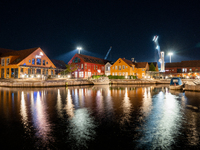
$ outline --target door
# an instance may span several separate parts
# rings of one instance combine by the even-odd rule
[[[4,69],[1,69],[1,78],[4,78]]]
[[[14,71],[14,78],[18,78],[18,68],[15,68]]]

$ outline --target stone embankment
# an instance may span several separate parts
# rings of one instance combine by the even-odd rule
[[[85,85],[89,85],[94,84],[90,81],[86,80],[66,80],[68,79],[64,80],[45,80],[47,81],[41,80],[30,80],[17,79],[13,80],[0,80],[0,86],[3,87],[57,87],[68,86]]]
[[[185,84],[184,90],[189,91],[200,91],[200,80],[190,80],[192,81],[187,81]]]
[[[118,79],[110,79],[110,83],[113,84],[121,84],[119,85],[124,84],[128,85],[132,84],[130,85],[146,84],[169,84],[170,82],[171,81],[166,79],[164,80],[154,80],[148,79],[150,80],[146,79],[134,79],[136,80],[130,79],[122,79],[124,80]]]

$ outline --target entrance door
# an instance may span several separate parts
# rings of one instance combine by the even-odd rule
[[[18,68],[15,68],[14,71],[14,78],[18,78]]]
[[[4,69],[1,69],[1,78],[4,78]]]

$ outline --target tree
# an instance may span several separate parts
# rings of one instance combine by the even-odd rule
[[[78,66],[76,64],[72,63],[71,64],[67,64],[66,67],[66,68],[62,73],[66,74],[69,73],[71,74],[72,72],[77,70],[78,68]]]
[[[156,71],[156,69],[153,63],[151,63],[149,67],[149,71]]]

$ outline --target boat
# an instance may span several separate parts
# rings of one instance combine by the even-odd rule
[[[177,77],[173,77],[170,82],[170,84],[169,89],[174,90],[182,90],[183,88],[183,84],[181,78]]]

